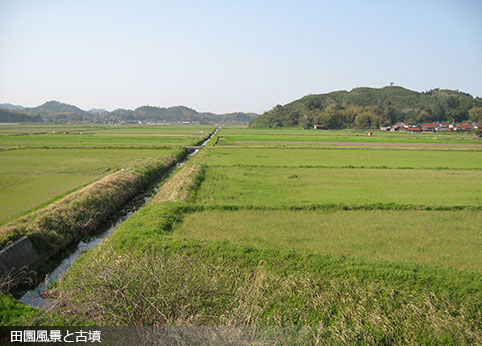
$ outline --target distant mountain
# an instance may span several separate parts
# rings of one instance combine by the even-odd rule
[[[87,111],[87,112],[91,114],[99,115],[104,114],[108,114],[109,112],[107,110],[103,109],[99,108],[101,109],[98,109],[94,108]]]
[[[101,122],[108,123],[131,122],[180,122],[184,121],[193,122],[198,122],[202,124],[223,123],[247,123],[255,119],[258,114],[250,113],[241,113],[243,112],[225,114],[201,113],[193,109],[183,106],[177,106],[165,108],[161,107],[147,106],[138,107],[134,110],[124,109],[116,109],[110,113],[104,109],[92,109],[85,111],[75,106],[55,101],[49,101],[37,107],[27,108],[5,104],[4,108],[9,107],[19,107],[15,114],[7,113],[3,116],[4,122],[38,121],[71,123],[82,122]]]
[[[131,121],[154,122],[179,122],[183,121],[194,122],[198,122],[202,124],[219,123],[248,123],[256,118],[258,114],[252,113],[244,113],[240,112],[236,113],[219,114],[209,113],[201,113],[191,108],[183,106],[176,106],[167,108],[151,106],[143,106],[137,108],[133,111],[124,109],[117,109],[111,112],[104,120]]]
[[[23,106],[10,104],[8,103],[3,103],[1,104],[0,105],[0,109],[15,110],[23,110],[24,108]]]
[[[237,112],[233,113],[229,113],[220,115],[223,117],[224,122],[229,123],[249,123],[255,120],[259,115],[255,113],[250,113]]]
[[[78,120],[87,119],[90,117],[89,113],[75,106],[60,102],[56,101],[49,101],[37,107],[31,108],[26,108],[23,110],[27,113],[40,115],[44,117],[55,119],[55,118],[68,119],[74,119]]]
[[[380,89],[363,87],[354,89],[350,91],[336,91],[325,94],[309,95],[282,106],[278,105],[271,110],[262,114],[249,125],[253,127],[274,127],[297,126],[308,128],[316,124],[326,128],[373,128],[383,125],[393,124],[398,121],[426,122],[439,121],[461,122],[470,119],[469,111],[474,108],[482,107],[482,98],[474,98],[469,94],[455,90],[445,90],[435,89],[421,93],[396,86],[388,86]]]
[[[149,106],[143,106],[135,109],[135,118],[139,120],[154,121],[164,121],[168,122],[179,121],[201,121],[204,116],[193,109],[183,106],[177,106],[166,108],[157,107]]]

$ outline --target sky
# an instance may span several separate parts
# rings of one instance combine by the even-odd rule
[[[475,0],[401,1],[262,1],[195,1],[7,0],[0,0],[0,103],[11,103],[30,107],[54,100],[76,105],[83,109],[100,108],[111,110],[118,108],[132,109],[144,105],[165,107],[183,105],[202,111],[221,113],[239,111],[260,113],[308,94],[315,94],[364,86],[380,88],[392,83],[421,92],[433,88],[456,89],[482,97],[482,1]]]

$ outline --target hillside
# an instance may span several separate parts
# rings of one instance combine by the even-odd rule
[[[41,117],[37,115],[31,115],[27,114],[17,111],[0,108],[0,123],[10,123],[31,122],[41,122],[43,121]]]
[[[283,106],[277,105],[271,110],[263,114],[250,124],[251,127],[281,127],[292,126],[311,127],[315,124],[323,125],[327,128],[345,128],[350,127],[368,128],[391,124],[400,121],[427,122],[438,121],[460,122],[470,119],[469,110],[482,107],[482,98],[474,98],[470,95],[459,91],[434,89],[427,92],[420,93],[397,86],[388,86],[380,89],[362,87],[348,91],[336,91],[325,94],[309,95]]]
[[[241,112],[221,114],[207,113],[200,113],[193,109],[183,106],[177,106],[166,108],[150,106],[145,106],[139,107],[134,110],[124,109],[117,109],[111,112],[101,109],[92,109],[87,112],[75,106],[55,101],[49,101],[37,107],[29,108],[24,108],[20,106],[13,106],[9,104],[1,104],[5,107],[0,107],[1,114],[0,121],[5,122],[37,122],[41,121],[50,122],[72,123],[79,122],[101,122],[108,123],[131,122],[153,123],[160,122],[198,122],[202,124],[225,123],[239,124],[240,123],[248,123],[254,120],[258,115],[254,113],[245,113]],[[16,107],[17,110],[11,110],[6,108]]]
[[[31,108],[25,108],[21,111],[33,115],[40,115],[44,121],[55,122],[82,122],[87,120],[90,118],[90,114],[73,105],[63,103],[56,101],[49,101],[39,106]]]
[[[4,103],[0,104],[0,109],[15,110],[20,111],[24,109],[24,107],[18,105],[14,105],[9,103]]]
[[[88,113],[73,105],[63,103],[56,101],[49,101],[39,106],[32,108],[25,108],[24,111],[28,113],[43,115],[60,114],[60,113],[71,114],[81,115],[82,116],[88,114]]]
[[[183,106],[176,106],[167,108],[150,106],[144,106],[134,109],[136,110],[117,109],[109,113],[102,116],[103,121],[131,121],[154,122],[178,122],[183,121],[194,122],[198,122],[202,124],[219,123],[248,123],[254,120],[258,115],[254,113],[245,113],[241,112],[221,114],[209,113],[201,113],[191,108]]]

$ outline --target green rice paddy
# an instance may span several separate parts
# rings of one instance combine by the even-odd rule
[[[262,149],[252,148],[216,148],[210,151],[205,163],[210,166],[256,166],[283,167],[337,167],[368,168],[372,167],[381,168],[450,169],[471,169],[482,170],[482,151],[449,151],[427,150],[387,150],[353,149],[316,149],[310,148],[296,149],[266,148]]]
[[[386,203],[435,206],[482,206],[482,171],[469,170],[381,169],[337,168],[259,167],[208,167],[205,178],[197,194],[197,199],[201,204],[216,205],[243,205],[276,206],[324,204],[363,204]]]
[[[325,143],[333,145],[341,143],[376,144],[386,143],[390,144],[413,145],[420,145],[425,144],[430,145],[437,144],[446,145],[450,144],[457,145],[475,145],[479,150],[482,149],[480,141],[469,133],[422,133],[418,134],[404,133],[394,133],[383,131],[375,131],[373,136],[369,136],[365,135],[365,131],[355,130],[306,130],[290,128],[283,129],[261,129],[239,128],[227,129],[219,134],[218,146],[287,146],[324,144]]]
[[[429,265],[438,265],[482,271],[482,253],[480,249],[482,242],[482,233],[479,228],[482,223],[482,213],[478,211],[398,211],[365,210],[344,211],[243,210],[235,211],[216,210],[190,213],[185,217],[184,221],[176,226],[173,233],[174,238],[222,241],[260,248],[292,249],[322,254],[341,255],[354,258],[375,259],[408,262]]]
[[[79,125],[17,125],[13,126],[0,126],[0,224],[38,208],[80,187],[97,180],[103,176],[117,170],[148,158],[162,157],[173,147],[196,144],[212,130],[213,126],[109,126]]]

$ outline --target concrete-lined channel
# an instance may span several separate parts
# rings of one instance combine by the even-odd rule
[[[20,302],[33,306],[44,308],[51,306],[56,300],[42,297],[48,286],[48,282],[57,281],[61,278],[62,274],[70,267],[74,260],[82,254],[98,245],[121,224],[125,221],[136,211],[144,207],[152,198],[157,192],[157,186],[163,177],[156,181],[146,190],[142,193],[136,196],[115,214],[111,221],[109,227],[105,227],[96,232],[97,236],[88,241],[80,241],[73,252],[65,258],[51,271],[45,275],[45,280],[43,280],[34,288],[29,290],[19,298]],[[8,249],[13,257],[18,256],[25,256],[25,248],[33,248],[31,255],[35,255],[35,250],[28,238],[24,237],[12,244],[13,249]],[[211,139],[215,136],[220,127],[219,125],[202,144],[197,147],[182,160],[176,164],[176,167],[182,167],[184,163],[197,154],[202,147],[206,146]]]

